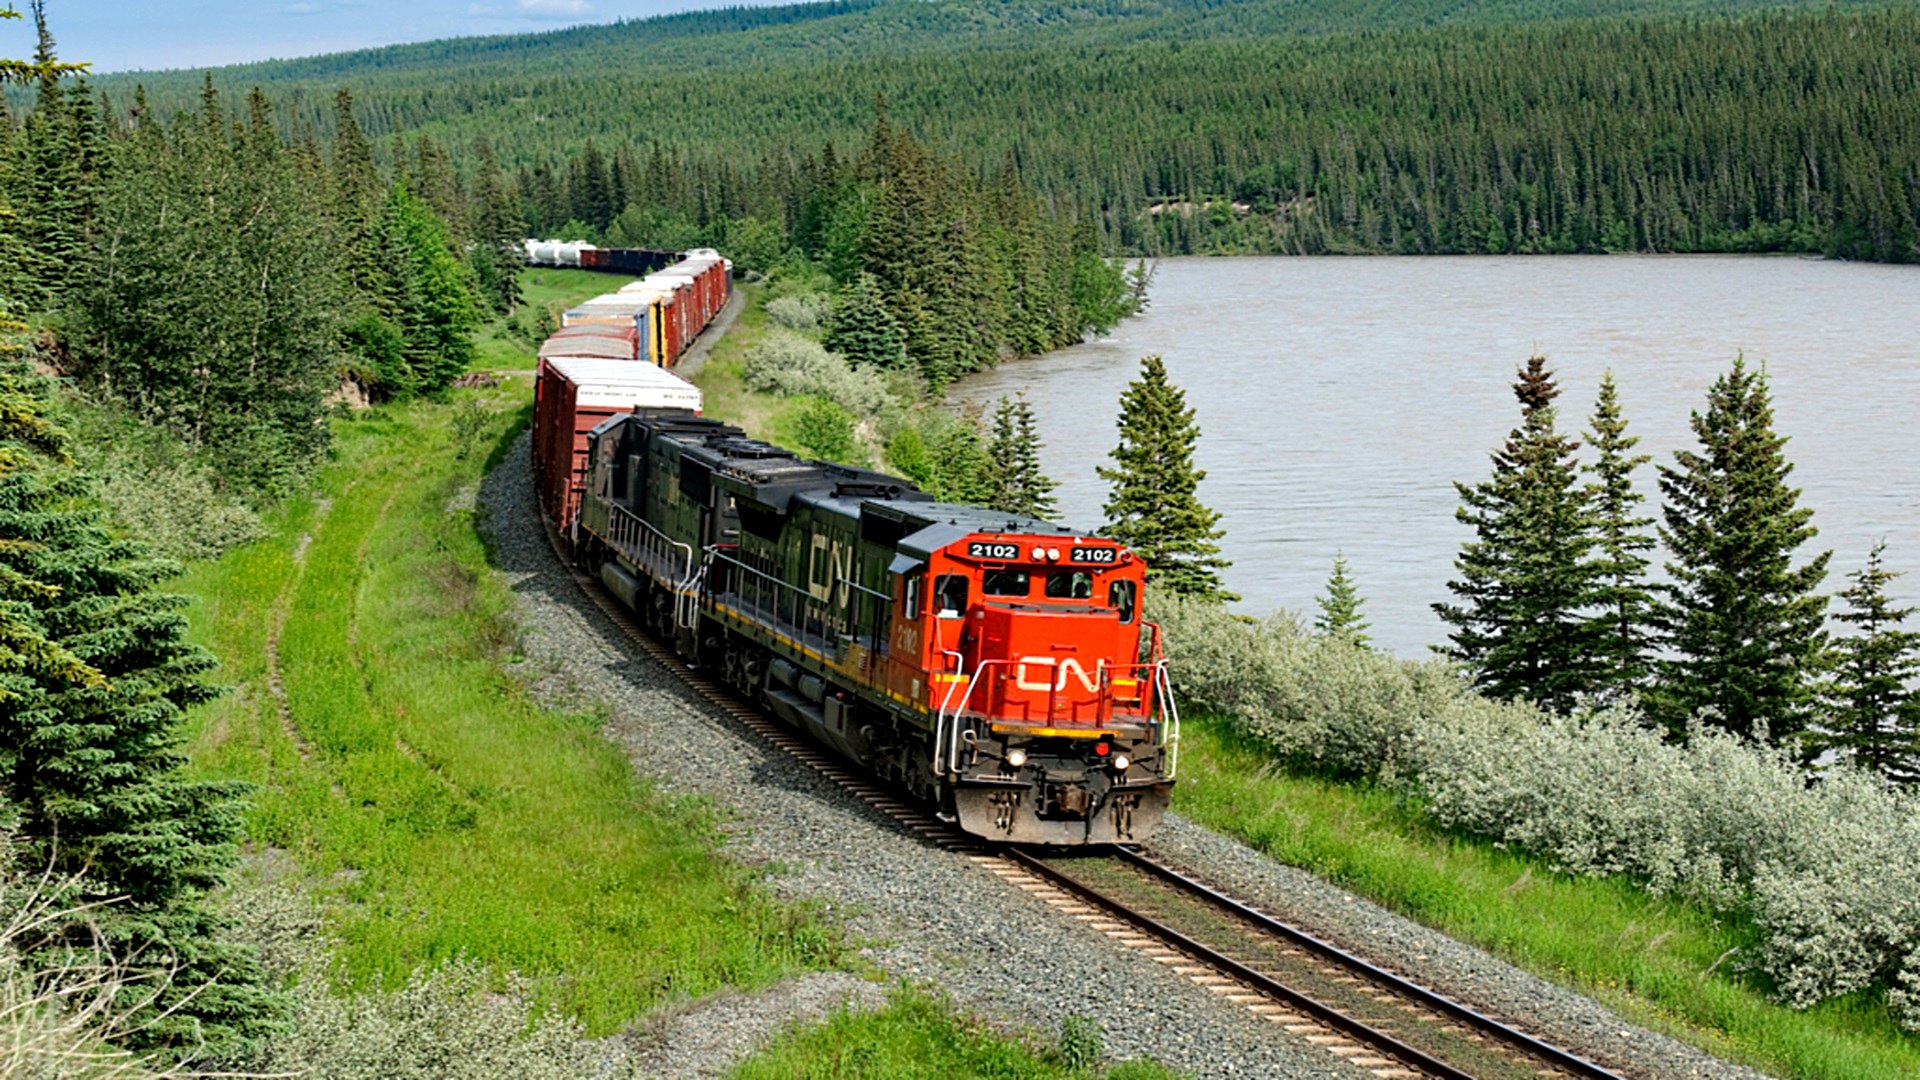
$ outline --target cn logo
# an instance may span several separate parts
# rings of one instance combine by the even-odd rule
[[[1098,693],[1098,682],[1094,673],[1090,673],[1073,658],[1056,659],[1052,657],[1028,656],[1020,659],[1014,666],[1014,682],[1017,687],[1025,691],[1043,692],[1067,689],[1069,677],[1078,680],[1088,693]],[[1040,669],[1041,678],[1037,680],[1029,675],[1029,667]],[[1105,665],[1103,660],[1096,663],[1096,673]]]

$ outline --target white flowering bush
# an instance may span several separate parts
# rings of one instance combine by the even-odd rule
[[[1258,623],[1234,618],[1221,608],[1160,597],[1153,609],[1167,631],[1177,687],[1186,701],[1226,718],[1286,758],[1350,776],[1367,776],[1405,795],[1437,823],[1532,853],[1569,874],[1629,874],[1651,892],[1681,896],[1750,918],[1761,934],[1756,954],[1735,961],[1770,978],[1779,999],[1795,1008],[1877,985],[1902,1025],[1920,1031],[1920,803],[1851,768],[1834,768],[1812,783],[1790,758],[1718,731],[1696,727],[1686,745],[1671,744],[1627,708],[1564,716],[1480,697],[1446,664],[1395,659],[1308,634],[1297,620],[1280,615]]]
[[[783,396],[814,395],[833,401],[857,417],[873,417],[894,400],[884,379],[875,371],[852,368],[843,357],[826,349],[818,342],[789,330],[773,329],[745,355],[742,376],[748,388]]]
[[[831,307],[831,298],[824,293],[810,292],[778,297],[767,302],[765,310],[769,320],[776,325],[807,334],[814,334],[819,332]]]

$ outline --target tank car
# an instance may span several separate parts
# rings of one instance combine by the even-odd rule
[[[1158,628],[1141,617],[1145,566],[1114,541],[1026,517],[936,501],[901,478],[797,457],[717,421],[679,410],[639,409],[606,419],[588,434],[586,477],[574,535],[578,560],[685,656],[823,743],[931,802],[966,831],[991,840],[1060,845],[1140,841],[1152,833],[1164,815],[1174,778],[1178,730]]]

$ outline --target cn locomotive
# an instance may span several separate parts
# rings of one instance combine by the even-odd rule
[[[1164,816],[1174,779],[1179,730],[1158,627],[1142,618],[1145,565],[1112,540],[988,508],[941,503],[902,478],[800,457],[698,413],[698,392],[667,371],[621,377],[643,365],[559,357],[542,359],[533,454],[544,510],[581,566],[686,658],[809,735],[937,807],[967,832],[991,840],[1059,846],[1146,840]]]

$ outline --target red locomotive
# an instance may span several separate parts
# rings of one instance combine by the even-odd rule
[[[941,503],[896,477],[796,457],[729,426],[682,410],[642,410],[610,417],[592,431],[575,538],[577,559],[683,654],[821,741],[933,802],[969,832],[991,839],[1049,845],[1143,841],[1163,817],[1172,785],[1178,734],[1157,627],[1140,617],[1145,566],[1114,541],[989,509]]]

